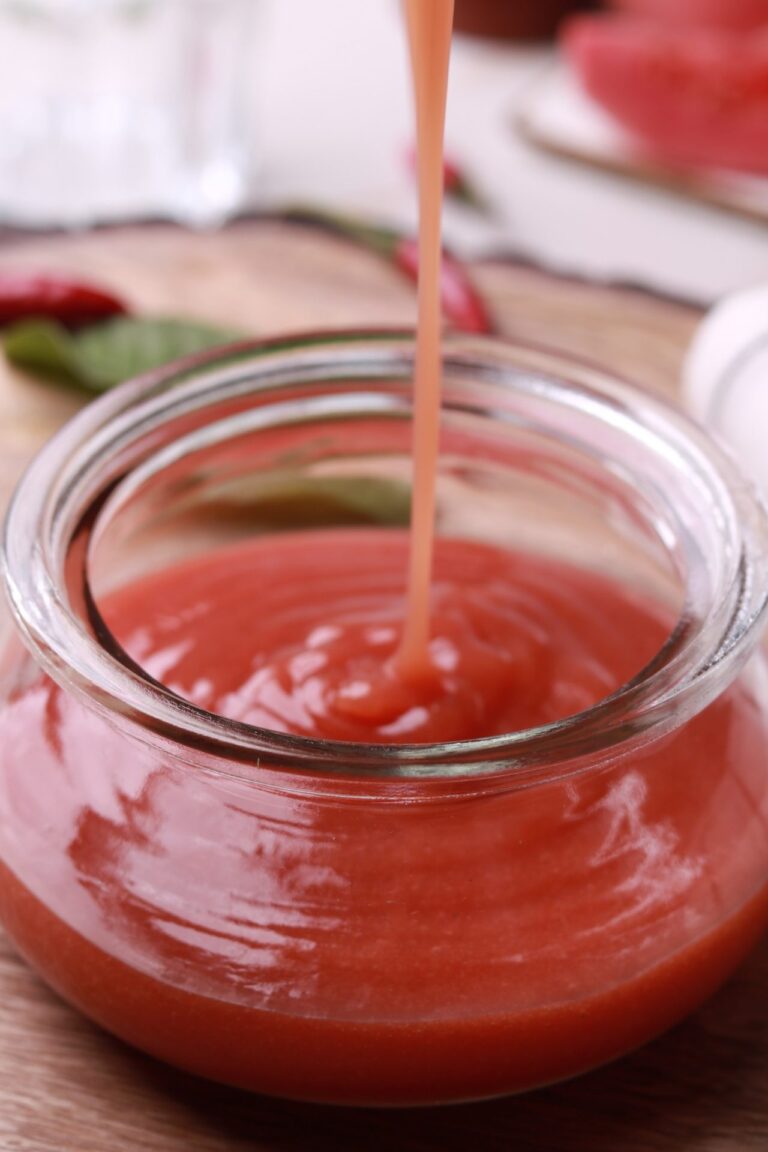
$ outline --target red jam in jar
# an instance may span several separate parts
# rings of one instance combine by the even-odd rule
[[[768,806],[764,669],[753,650],[763,609],[767,535],[761,510],[714,445],[670,408],[619,383],[545,353],[484,341],[448,345],[430,648],[434,676],[406,684],[395,665],[405,592],[410,344],[401,337],[355,335],[254,347],[117,392],[84,411],[39,457],[21,484],[7,523],[5,573],[19,640],[5,647],[0,720],[0,916],[22,953],[63,996],[121,1038],[184,1069],[251,1089],[311,1100],[376,1104],[436,1103],[520,1091],[599,1065],[656,1035],[702,1001],[735,967],[768,921]]]

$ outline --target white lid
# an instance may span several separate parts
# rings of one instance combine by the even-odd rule
[[[768,497],[768,284],[735,294],[717,305],[702,322],[691,344],[683,370],[683,383],[686,402],[692,414],[728,445],[744,472],[760,486],[764,496]]]

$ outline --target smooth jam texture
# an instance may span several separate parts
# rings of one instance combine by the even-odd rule
[[[373,797],[323,797],[240,783],[236,764],[213,776],[133,740],[22,663],[11,677],[9,702],[0,715],[0,916],[21,949],[56,989],[117,1035],[165,1060],[214,1079],[285,1096],[351,1103],[424,1103],[520,1090],[584,1070],[645,1041],[687,1013],[717,986],[761,933],[767,915],[764,862],[768,855],[765,710],[744,681],[675,733],[606,768],[515,791],[458,795],[450,783],[432,782],[429,801],[400,799],[397,784]],[[102,606],[113,632],[151,673],[183,697],[232,716],[306,734],[391,740],[460,735],[546,721],[590,705],[641,669],[669,631],[665,613],[606,579],[560,564],[474,544],[440,541],[435,556],[433,657],[439,673],[410,700],[387,671],[402,613],[406,534],[351,530],[290,536],[244,545],[145,579],[114,596]]]
[[[612,581],[575,568],[475,542],[441,539],[436,547],[429,610],[431,624],[427,668],[408,676],[397,661],[405,599],[404,583],[409,541],[406,533],[353,530],[269,538],[160,574],[115,596],[103,615],[132,658],[155,678],[201,708],[262,728],[316,738],[363,743],[432,743],[481,738],[543,725],[589,708],[639,672],[664,643],[670,629],[665,617]]]

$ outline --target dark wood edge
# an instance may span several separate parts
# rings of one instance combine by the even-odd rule
[[[709,307],[706,301],[658,289],[630,280],[597,277],[568,271],[562,271],[517,249],[502,248],[496,251],[489,251],[469,262],[470,267],[505,266],[532,273],[546,280],[569,284],[589,290],[618,291],[646,297],[699,315]],[[248,212],[234,218],[218,231],[231,231],[260,224],[280,224],[286,227],[316,232],[334,237],[343,243],[359,248],[355,241],[321,220],[297,216],[293,209]],[[79,233],[58,229],[19,229],[0,225],[0,250],[9,246],[19,246],[49,238],[53,240]],[[124,232],[138,228],[155,229],[174,229],[181,233],[189,231],[183,224],[159,218],[147,218],[94,225],[89,231],[99,235]]]

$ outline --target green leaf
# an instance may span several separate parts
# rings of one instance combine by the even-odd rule
[[[297,205],[289,208],[282,213],[283,218],[292,223],[323,229],[351,240],[387,259],[393,259],[402,236],[392,228],[371,224],[355,216],[308,206]]]
[[[365,476],[314,476],[299,472],[284,472],[235,478],[208,486],[203,501],[219,522],[225,519],[247,520],[249,524],[262,528],[282,528],[319,527],[336,524],[398,526],[408,524],[410,516],[410,487],[402,481],[385,477]]]
[[[66,328],[56,322],[31,320],[18,323],[7,328],[3,337],[3,345],[8,360],[15,365],[35,374],[53,377],[68,383],[81,384],[77,350],[74,338]]]
[[[5,352],[11,363],[32,373],[79,386],[91,392],[102,392],[126,380],[188,355],[229,343],[242,337],[241,333],[194,321],[169,318],[118,317],[113,320],[90,326],[74,334],[56,322],[26,321],[7,328],[3,340]]]

